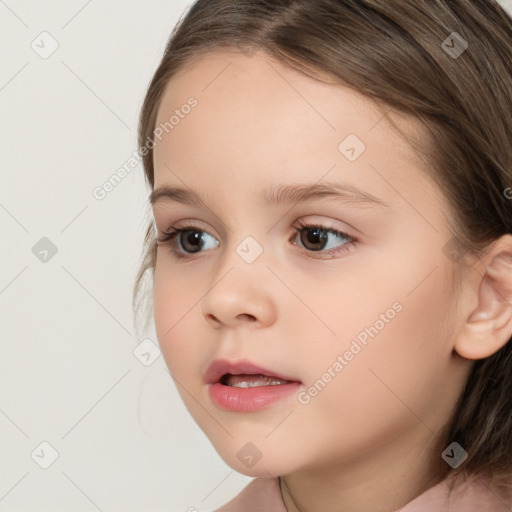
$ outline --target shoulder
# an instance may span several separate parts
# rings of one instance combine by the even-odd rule
[[[499,485],[493,484],[488,477],[481,475],[472,475],[455,486],[449,497],[451,504],[453,501],[453,510],[456,512],[460,511],[493,512],[509,512],[512,508],[512,475],[508,478],[508,482]]]
[[[260,512],[264,510],[267,512],[287,512],[283,502],[278,477],[267,478],[267,476],[253,479],[235,498],[213,512]]]
[[[449,512],[510,512],[512,508],[512,474],[508,481],[508,484],[499,486],[492,484],[488,477],[481,475],[472,475],[468,476],[456,474],[449,474],[444,480],[429,489],[402,508],[400,512],[429,512],[434,509]]]

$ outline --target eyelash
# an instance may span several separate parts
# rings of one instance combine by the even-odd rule
[[[331,255],[348,252],[358,240],[344,232],[320,224],[308,223],[299,220],[299,227],[294,227],[295,233],[294,238],[299,234],[309,229],[318,228],[322,231],[347,240],[347,242],[340,247],[329,251],[319,250],[321,251],[314,251],[301,247],[302,250],[311,253],[327,254]],[[164,237],[161,239],[157,239],[157,246],[169,245],[171,253],[178,259],[188,259],[204,251],[196,253],[183,253],[176,249],[176,245],[175,240],[181,233],[193,231],[205,232],[202,228],[192,223],[178,229],[171,228],[171,231],[163,233]]]

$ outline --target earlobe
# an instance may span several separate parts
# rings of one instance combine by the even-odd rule
[[[458,354],[467,359],[482,359],[490,356],[506,345],[512,336],[512,235],[505,235],[495,245],[491,253],[487,255],[483,262],[485,270],[482,276],[477,282],[478,305],[470,313],[462,330],[459,334],[454,348]]]

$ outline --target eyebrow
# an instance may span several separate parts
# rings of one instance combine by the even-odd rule
[[[324,183],[277,185],[265,189],[259,197],[267,207],[279,205],[296,204],[320,198],[330,198],[363,207],[373,206],[385,209],[391,209],[391,205],[383,200],[346,182],[322,182]],[[193,190],[163,186],[154,190],[150,195],[149,201],[152,206],[162,202],[176,202],[184,204],[205,204],[205,199]]]

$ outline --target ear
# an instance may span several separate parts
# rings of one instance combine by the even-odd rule
[[[478,306],[470,314],[457,338],[454,349],[463,357],[469,359],[481,359],[491,356],[506,344],[512,336],[512,235],[507,234],[494,243],[492,250],[480,261],[481,272],[473,266],[473,271],[478,273],[481,277],[474,281],[479,290],[474,289],[470,292],[477,293]]]

